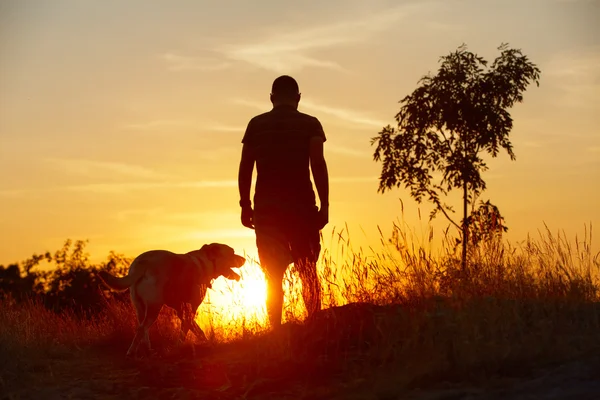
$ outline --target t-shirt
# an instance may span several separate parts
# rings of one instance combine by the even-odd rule
[[[251,119],[241,143],[252,146],[256,157],[257,173],[254,201],[254,209],[259,211],[275,207],[292,209],[296,208],[313,207],[317,203],[310,178],[309,157],[309,143],[311,138],[315,136],[321,137],[325,142],[326,138],[321,124],[317,118],[301,112],[290,106],[277,106],[270,111],[257,116]]]

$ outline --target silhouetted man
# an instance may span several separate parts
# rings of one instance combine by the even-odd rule
[[[283,300],[282,279],[287,268],[292,261],[302,281],[302,294],[309,318],[321,308],[321,290],[316,268],[316,264],[320,251],[320,230],[328,223],[329,199],[328,171],[323,152],[323,145],[326,139],[322,126],[318,119],[297,110],[301,95],[296,81],[288,76],[279,76],[273,83],[270,98],[273,105],[272,110],[251,119],[242,141],[243,145],[238,177],[242,225],[255,230],[259,259],[267,279],[267,310],[271,324],[274,328],[281,324]],[[257,172],[253,210],[250,198],[253,169],[256,162]],[[310,176],[311,169],[320,202],[320,210],[316,205],[316,200]]]

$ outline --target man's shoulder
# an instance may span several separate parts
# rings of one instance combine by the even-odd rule
[[[276,119],[284,119],[291,118],[313,122],[319,122],[318,118],[309,114],[296,110],[292,110],[282,113],[278,112],[274,109],[265,112],[257,115],[251,118],[250,122],[258,122]]]
[[[298,111],[299,116],[304,119],[313,123],[319,123],[320,125],[320,122],[318,118],[312,115]]]
[[[270,118],[270,111],[269,111],[256,115],[250,119],[249,123],[258,122],[259,122],[262,120],[264,120]]]

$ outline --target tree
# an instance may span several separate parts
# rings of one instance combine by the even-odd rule
[[[481,156],[482,151],[496,157],[503,148],[512,160],[516,159],[509,137],[513,122],[508,110],[517,102],[522,102],[525,89],[533,81],[539,86],[540,70],[518,49],[512,49],[503,43],[498,49],[501,53],[488,68],[488,61],[469,51],[464,44],[448,55],[440,58],[441,63],[437,75],[429,74],[420,79],[418,88],[400,101],[401,107],[396,117],[397,129],[388,125],[371,140],[371,145],[377,144],[373,160],[383,162],[378,192],[404,186],[409,189],[412,197],[420,203],[425,196],[435,207],[430,216],[432,220],[439,211],[462,233],[462,268],[466,268],[469,221],[467,214],[469,202],[485,190],[486,185],[480,174],[488,168]],[[441,201],[441,196],[447,196],[452,189],[462,189],[463,205],[463,219],[459,225],[450,215],[454,209]]]
[[[489,201],[484,202],[482,201],[477,209],[473,208],[470,215],[467,219],[468,233],[469,244],[470,243],[476,246],[480,243],[502,236],[502,233],[508,230],[504,222],[504,219],[500,213],[499,209]]]

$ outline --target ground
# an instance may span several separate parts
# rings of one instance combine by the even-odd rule
[[[436,382],[422,387],[387,393],[360,387],[360,383],[345,382],[306,376],[294,382],[281,378],[288,373],[284,370],[263,374],[263,381],[252,381],[243,365],[217,355],[185,360],[160,360],[129,362],[115,354],[106,355],[81,352],[66,358],[55,358],[36,366],[37,374],[35,385],[12,389],[3,397],[9,399],[155,399],[356,399],[411,399],[418,400],[501,399],[600,399],[600,359],[597,355],[521,372],[514,376],[496,376],[482,382]],[[294,370],[294,365],[282,365],[278,367]]]
[[[288,323],[279,333],[267,333],[228,344],[212,345],[195,343],[191,340],[180,346],[158,344],[151,355],[135,359],[124,357],[128,342],[107,342],[68,351],[59,348],[31,356],[17,368],[5,368],[11,363],[10,354],[4,354],[2,381],[3,398],[10,399],[232,399],[351,399],[383,400],[402,399],[421,400],[501,399],[600,399],[600,351],[589,351],[574,358],[542,362],[513,363],[510,367],[484,373],[476,368],[465,374],[445,373],[425,375],[409,380],[401,370],[388,370],[380,367],[369,372],[368,364],[374,362],[357,345],[358,341],[343,341],[344,335],[332,337],[340,346],[341,351],[332,351],[330,341],[308,339],[306,325]],[[360,320],[352,310],[354,321]],[[314,326],[310,334],[315,335]]]

